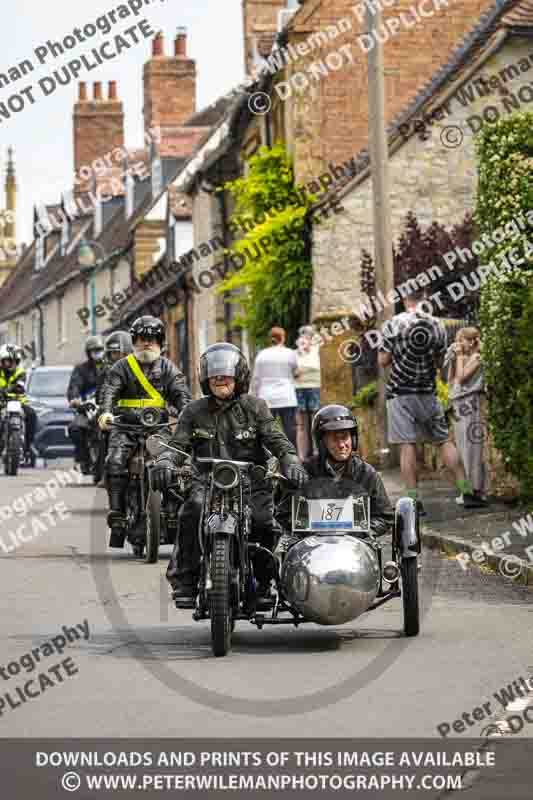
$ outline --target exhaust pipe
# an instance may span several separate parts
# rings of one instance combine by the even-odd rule
[[[389,561],[384,564],[382,572],[383,578],[387,583],[391,584],[397,581],[400,575],[400,571],[398,565],[393,561]]]

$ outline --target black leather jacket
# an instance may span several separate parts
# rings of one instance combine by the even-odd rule
[[[185,408],[180,417],[174,433],[169,443],[198,457],[226,458],[234,460],[249,461],[263,466],[271,454],[277,457],[283,466],[299,463],[294,447],[277,425],[265,401],[251,395],[243,395],[238,398],[222,403],[217,402],[213,397],[205,397],[193,402]],[[160,458],[173,459],[172,454],[167,453]],[[181,459],[176,455],[176,464],[182,463]]]
[[[371,528],[376,536],[387,532],[394,519],[394,514],[392,506],[381,478],[375,469],[369,464],[355,455],[352,455],[347,464],[340,481],[336,481],[329,467],[316,456],[303,463],[311,479],[326,478],[331,477],[331,497],[342,496],[348,496],[350,492],[358,493],[366,493],[370,498]],[[320,486],[320,496],[327,496],[322,492],[327,490],[323,483],[317,482],[317,486]]]
[[[67,399],[70,401],[75,398],[82,398],[96,390],[99,376],[102,374],[104,367],[103,362],[97,367],[96,363],[92,360],[88,360],[75,367],[72,373],[67,391]]]
[[[180,411],[191,401],[191,396],[184,376],[170,360],[164,357],[159,357],[153,364],[139,364],[145,376],[152,385],[170,405]],[[119,399],[148,399],[147,394],[131,370],[125,357],[114,364],[100,393],[101,406],[100,413],[112,412],[113,408]]]

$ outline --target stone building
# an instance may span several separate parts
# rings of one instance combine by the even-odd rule
[[[465,43],[396,118],[389,131],[389,169],[392,233],[396,244],[403,229],[407,212],[412,211],[424,227],[436,221],[448,228],[463,221],[466,213],[474,210],[477,190],[477,166],[475,150],[475,135],[483,124],[519,110],[528,110],[533,102],[533,3],[529,0],[500,5],[474,27]],[[336,320],[345,315],[361,322],[361,303],[368,305],[369,298],[360,291],[360,270],[362,250],[374,252],[372,210],[373,206],[371,174],[368,166],[338,193],[344,210],[330,222],[315,229],[313,241],[313,290],[312,311],[314,319]],[[340,339],[333,337],[323,349],[323,362],[329,386],[335,386],[335,398],[348,401],[352,393],[351,364],[341,356]],[[435,278],[449,270],[456,276],[458,294],[469,254],[464,253],[435,266]],[[515,490],[513,483],[500,469],[498,454],[490,447],[487,455],[492,473],[507,490]],[[396,287],[396,294],[389,298],[391,309],[402,299]],[[424,284],[431,296],[431,284],[424,279]]]
[[[146,295],[150,288],[144,280],[165,251],[167,234],[166,189],[194,147],[210,130],[203,120],[195,120],[196,102],[196,70],[194,62],[186,56],[186,32],[179,28],[171,55],[166,55],[163,33],[159,33],[152,42],[152,53],[143,70],[145,146],[133,149],[124,147],[124,113],[116,82],[110,81],[105,98],[101,83],[95,83],[89,98],[86,83],[81,83],[73,114],[74,158],[75,182],[56,205],[36,208],[34,214],[34,241],[20,260],[8,283],[9,293],[0,297],[0,322],[7,338],[22,345],[37,363],[56,364],[75,363],[83,357],[84,342],[93,329],[102,334],[115,325],[113,313],[120,309],[120,318],[134,293]],[[89,242],[98,263],[93,275],[80,269],[78,250],[83,241]],[[190,209],[178,220],[182,227],[190,224]]]
[[[412,211],[424,227],[436,221],[447,227],[464,221],[465,213],[474,209],[477,179],[474,139],[482,120],[520,108],[526,109],[533,98],[531,79],[533,75],[533,43],[528,26],[533,20],[533,6],[526,0],[510,11],[500,7],[474,27],[466,43],[399,114],[389,130],[389,171],[392,236],[397,243],[404,225],[407,212]],[[360,292],[360,270],[362,251],[374,252],[372,211],[373,207],[371,176],[368,166],[337,193],[345,210],[330,221],[315,229],[313,243],[313,292],[312,311],[314,319],[338,319],[346,314],[358,319],[362,303],[367,304],[368,298]],[[343,369],[345,393],[352,391],[349,382],[350,364],[343,364],[335,347],[333,357],[339,369]],[[459,260],[455,269],[460,270],[461,264]]]

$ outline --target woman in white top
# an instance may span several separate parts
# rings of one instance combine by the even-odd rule
[[[313,326],[304,326],[301,330],[301,335],[296,343],[297,349],[297,359],[299,375],[295,383],[298,406],[297,419],[297,448],[299,457],[302,461],[311,456],[313,449],[311,430],[312,417],[320,409],[320,357],[318,344],[313,341]]]
[[[266,401],[274,417],[279,417],[287,438],[296,446],[296,414],[297,402],[295,388],[295,378],[299,376],[296,352],[285,346],[286,336],[285,329],[278,327],[273,327],[271,331],[272,346],[264,349],[256,356],[251,386],[252,393]]]

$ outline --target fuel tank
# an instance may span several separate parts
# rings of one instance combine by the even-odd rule
[[[282,568],[281,581],[285,597],[305,618],[322,625],[338,625],[353,620],[366,611],[376,597],[379,586],[379,566],[375,551],[362,540],[351,536],[330,534],[318,536],[310,535],[290,548]]]

